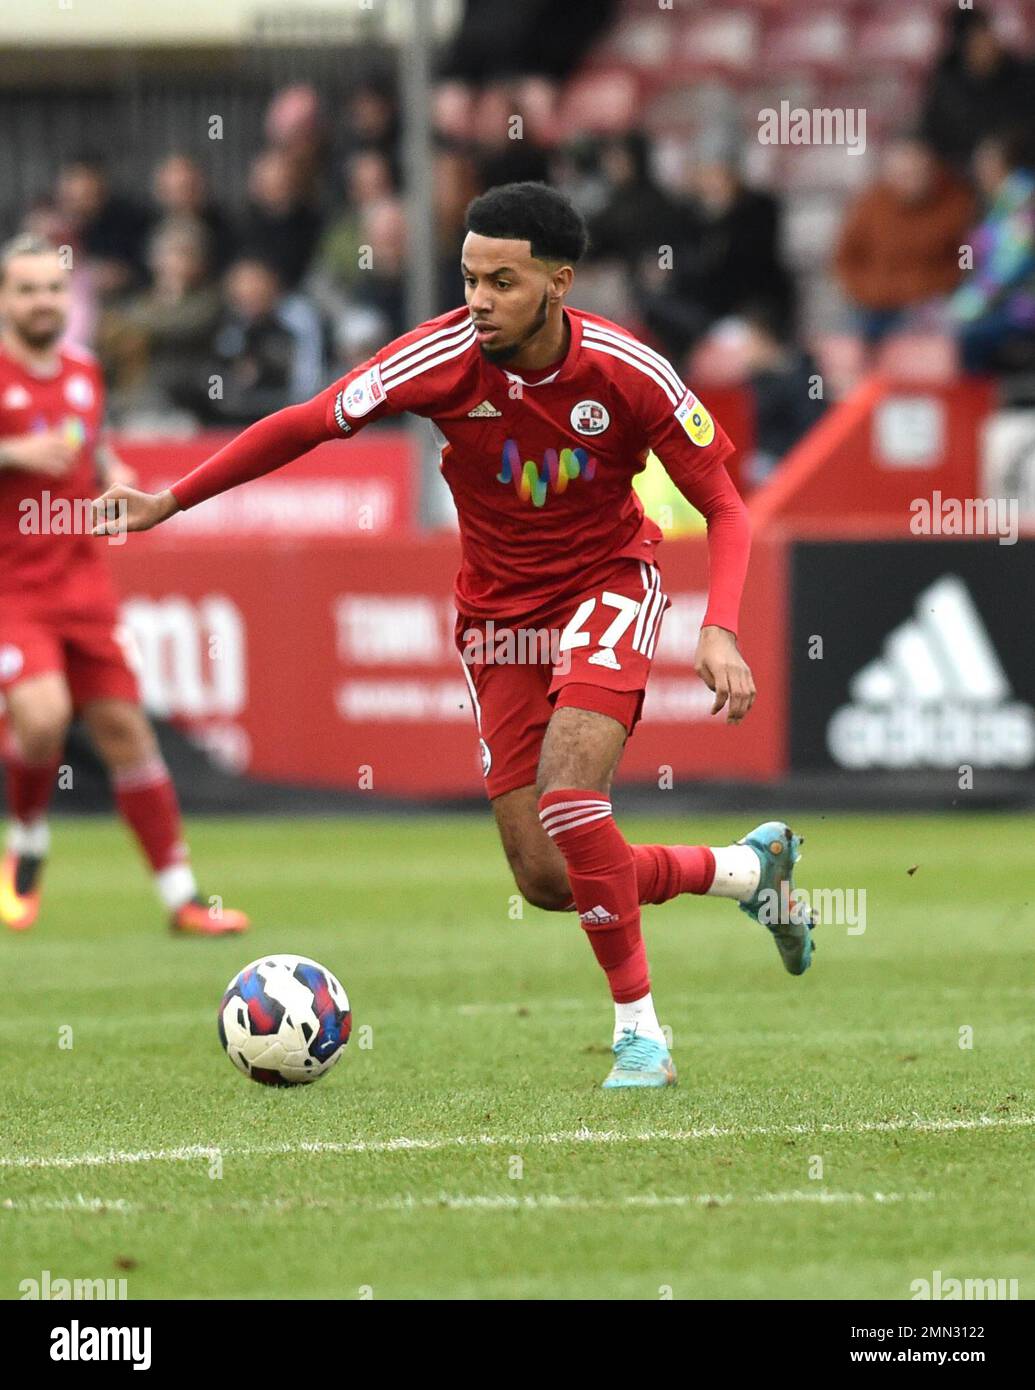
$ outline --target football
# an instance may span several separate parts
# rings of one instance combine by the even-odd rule
[[[329,970],[309,958],[288,953],[261,957],[241,970],[228,985],[218,1009],[218,1034],[224,1050],[237,1068],[252,1079],[266,1085],[283,1086],[307,1084],[326,1074],[340,1057],[351,1032],[351,1013],[348,998],[340,982]]]

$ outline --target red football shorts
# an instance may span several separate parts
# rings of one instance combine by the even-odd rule
[[[487,794],[491,799],[522,786],[534,784],[545,730],[555,708],[572,706],[609,715],[631,732],[638,721],[664,612],[671,602],[661,589],[657,566],[633,559],[619,560],[607,581],[537,618],[534,624],[494,622],[458,616],[455,635],[477,722]]]
[[[129,636],[113,610],[101,609],[61,615],[26,611],[22,614],[6,605],[0,613],[0,691],[5,691],[30,678],[51,672],[64,674],[76,711],[95,699],[112,698],[138,703],[140,691],[132,668]]]

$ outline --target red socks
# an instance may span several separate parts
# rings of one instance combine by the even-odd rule
[[[637,872],[638,897],[641,904],[660,904],[684,893],[703,894],[711,887],[715,873],[715,858],[711,849],[704,846],[635,845],[631,847]]]
[[[153,871],[157,873],[186,860],[187,850],[182,838],[182,829],[178,799],[165,764],[160,758],[155,758],[137,767],[116,772],[111,779],[118,811],[136,837]]]
[[[25,762],[13,746],[8,746],[6,760],[7,801],[12,818],[24,824],[31,823],[44,815],[49,805],[55,778],[60,762],[60,756],[38,764]]]
[[[609,797],[594,790],[563,789],[545,793],[538,802],[541,822],[564,856],[577,910],[598,961],[608,978],[613,999],[621,1004],[638,1000],[650,991],[646,953],[641,931],[636,861],[633,852],[614,822]]]
[[[631,845],[637,880],[637,894],[640,905],[659,904],[685,893],[704,895],[711,888],[715,874],[715,858],[711,849],[704,846]],[[570,910],[576,906],[573,899],[564,910]]]

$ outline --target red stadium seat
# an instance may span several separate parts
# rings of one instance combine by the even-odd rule
[[[712,80],[692,83],[679,80],[671,81],[655,93],[644,106],[642,119],[644,126],[650,133],[693,133],[698,130],[734,124],[737,120],[739,105],[738,99],[730,87],[719,81]]]
[[[926,71],[936,57],[941,44],[942,24],[937,13],[913,7],[905,9],[898,5],[880,11],[862,26],[856,37],[854,49],[861,66],[876,65],[899,65]]]
[[[680,45],[681,56],[684,62],[702,72],[747,73],[757,64],[761,27],[758,17],[746,10],[730,11],[719,9],[692,20],[683,30]]]
[[[841,399],[859,383],[866,371],[866,356],[865,349],[860,339],[852,335],[831,333],[816,336],[810,344],[811,352],[817,363],[824,383],[824,394],[827,399]]]
[[[862,108],[866,110],[868,135],[878,136],[906,125],[915,117],[921,98],[919,75],[904,66],[892,71],[886,67],[869,76],[830,82],[824,85],[818,105],[834,108]]]
[[[594,48],[587,67],[591,69],[624,65],[653,70],[663,65],[671,55],[673,36],[673,16],[660,14],[655,6],[651,15],[637,16],[623,20]]]
[[[560,139],[571,138],[581,133],[602,134],[621,134],[637,124],[640,112],[639,84],[634,74],[625,69],[602,72],[589,72],[577,77],[570,83],[561,100],[558,121]]]
[[[798,13],[771,19],[765,38],[762,63],[766,72],[777,76],[803,71],[822,73],[839,73],[849,69],[853,59],[851,43],[854,28],[844,13],[827,9],[820,12]]]
[[[696,386],[706,387],[710,385],[734,385],[746,381],[750,373],[744,336],[728,333],[717,332],[708,335],[691,353],[687,367],[688,379]]]
[[[899,379],[930,382],[948,382],[960,374],[956,341],[947,335],[932,333],[903,333],[888,338],[882,345],[877,355],[876,366],[880,372]]]

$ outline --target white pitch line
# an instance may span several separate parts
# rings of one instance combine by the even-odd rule
[[[446,1210],[485,1213],[524,1211],[650,1209],[730,1206],[756,1203],[769,1204],[816,1203],[822,1205],[876,1205],[935,1200],[931,1192],[850,1192],[822,1189],[748,1193],[632,1194],[614,1198],[592,1198],[566,1194],[518,1195],[500,1194],[446,1194],[417,1197],[407,1193],[384,1199],[304,1199],[237,1200],[203,1203],[206,1212],[293,1212],[311,1210],[405,1212],[419,1210]],[[80,1194],[75,1199],[10,1198],[0,1202],[0,1210],[23,1212],[74,1212],[136,1214],[155,1209],[151,1205],[121,1199],[85,1198]]]
[[[141,1209],[139,1204],[119,1198],[109,1199],[97,1197],[87,1198],[78,1193],[75,1198],[50,1199],[38,1197],[19,1199],[7,1198],[0,1201],[0,1211],[52,1212],[51,1211],[103,1214],[114,1212],[121,1214],[128,1214]]]
[[[415,1198],[411,1196],[384,1199],[373,1204],[374,1209],[388,1211],[427,1209],[472,1210],[477,1212],[624,1209],[653,1209],[728,1206],[746,1203],[777,1203],[815,1202],[821,1204],[881,1204],[917,1200],[932,1200],[934,1194],[926,1192],[903,1193],[819,1191],[789,1190],[785,1191],[739,1194],[635,1194],[612,1199],[599,1199],[557,1194],[514,1196],[503,1194],[449,1195]]]
[[[259,1145],[197,1145],[133,1152],[122,1151],[62,1156],[0,1156],[0,1169],[67,1169],[202,1160],[224,1157],[240,1158],[304,1154],[358,1154],[404,1152],[436,1152],[453,1148],[504,1147],[516,1149],[541,1145],[693,1142],[711,1139],[743,1139],[755,1137],[785,1137],[826,1134],[856,1134],[901,1132],[946,1133],[1035,1126],[1035,1115],[1003,1116],[981,1116],[971,1119],[954,1117],[926,1119],[919,1117],[848,1124],[821,1123],[808,1125],[711,1127],[647,1130],[635,1133],[588,1129],[513,1136],[482,1134],[431,1139],[400,1137],[385,1140],[321,1141]]]

